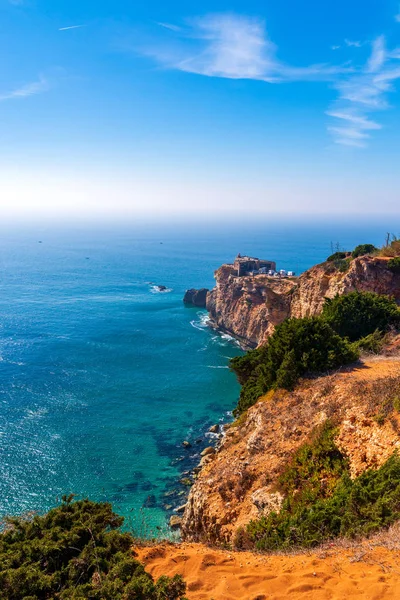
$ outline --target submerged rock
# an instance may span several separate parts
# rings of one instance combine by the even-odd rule
[[[191,479],[187,477],[180,479],[180,483],[183,485],[190,487],[193,483]]]
[[[170,517],[169,524],[172,529],[177,529],[181,527],[182,521],[182,517],[180,517],[176,515],[173,515]]]

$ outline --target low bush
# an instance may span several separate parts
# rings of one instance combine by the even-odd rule
[[[346,259],[349,253],[341,251],[337,251],[331,255],[326,259],[328,263],[329,262],[333,262],[339,260]]]
[[[353,343],[353,348],[358,352],[368,354],[379,354],[382,350],[385,343],[385,335],[381,331],[377,330],[376,331],[361,339]]]
[[[231,361],[230,365],[237,375],[242,387],[238,404],[234,412],[236,417],[256,402],[259,397],[271,389],[281,387],[291,391],[299,377],[307,373],[316,373],[325,372],[354,361],[358,358],[357,352],[326,323],[320,317],[298,319],[288,319],[276,328],[273,334],[263,348],[251,351],[243,357],[237,357]]]
[[[134,541],[130,534],[119,531],[124,519],[114,514],[109,503],[95,503],[88,500],[74,501],[72,496],[63,498],[62,504],[45,515],[28,519],[12,518],[6,520],[4,529],[0,536],[0,597],[4,600],[161,600],[184,600],[185,584],[179,576],[171,578],[163,576],[156,583],[134,556],[132,545]]]
[[[400,273],[400,257],[396,257],[389,260],[387,265],[388,269],[397,274]]]
[[[287,496],[279,513],[274,512],[269,515],[249,524],[247,528],[247,538],[260,550],[279,550],[297,547],[311,547],[338,536],[354,537],[360,535],[367,535],[382,528],[387,527],[400,518],[400,459],[396,453],[378,470],[368,470],[355,480],[350,479],[347,461],[336,446],[334,441],[335,429],[328,423],[313,443],[306,444],[299,449],[292,462],[280,478],[280,483]],[[244,539],[243,535],[237,539]]]
[[[352,258],[357,258],[357,257],[375,253],[378,252],[378,248],[377,248],[372,244],[362,244],[358,246],[353,250],[352,254]]]
[[[336,261],[333,263],[335,267],[338,271],[343,273],[348,271],[349,268],[351,263],[351,259],[350,258],[346,258],[346,259]]]
[[[378,330],[382,332],[386,331],[391,327],[399,327],[400,323],[400,311],[394,299],[385,296],[370,292],[353,292],[340,296],[338,295],[332,299],[326,298],[322,313],[322,318],[341,336],[349,338],[352,342],[368,336]]]

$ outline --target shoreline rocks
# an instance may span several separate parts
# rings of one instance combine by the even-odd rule
[[[170,525],[171,529],[177,529],[181,528],[182,522],[182,517],[176,515],[172,515],[170,518],[169,523],[169,527]]]
[[[195,289],[193,288],[186,291],[183,300],[184,304],[191,305],[195,306],[199,308],[206,308],[207,300],[207,295],[209,291],[207,288]]]

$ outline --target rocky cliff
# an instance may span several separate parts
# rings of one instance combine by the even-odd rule
[[[224,265],[215,272],[216,286],[207,296],[207,306],[210,316],[210,323],[213,327],[226,332],[237,338],[245,348],[251,348],[264,343],[276,325],[280,323],[289,316],[292,296],[296,288],[296,280],[290,279],[275,279],[264,275],[236,277],[235,271],[231,265]]]
[[[347,271],[343,272],[336,268],[333,263],[323,263],[312,268],[297,278],[281,279],[261,275],[237,277],[233,265],[224,265],[215,272],[216,287],[207,294],[207,308],[210,314],[211,325],[236,337],[246,349],[264,344],[276,325],[289,317],[302,317],[316,315],[321,311],[325,298],[357,290],[362,291],[370,291],[394,296],[400,304],[400,274],[391,272],[387,267],[388,258],[362,256],[350,261]]]
[[[394,413],[389,418],[377,419],[389,399],[395,397],[400,387],[400,364],[399,347],[394,344],[394,355],[374,358],[330,376],[303,382],[293,393],[280,390],[270,392],[237,421],[228,428],[217,452],[203,459],[203,467],[190,493],[182,524],[182,533],[185,540],[227,544],[233,542],[240,526],[280,508],[283,498],[277,485],[278,478],[292,455],[310,436],[315,428],[329,418],[338,423],[336,444],[349,459],[351,476],[356,477],[368,468],[379,468],[400,446],[400,412]]]
[[[207,288],[195,289],[193,288],[186,291],[183,300],[184,304],[195,306],[201,308],[206,308],[207,295],[209,291]]]

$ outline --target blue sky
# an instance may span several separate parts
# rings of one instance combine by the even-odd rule
[[[142,213],[175,217],[187,213],[336,214],[400,214],[400,2],[389,0],[325,0],[288,0],[216,2],[85,0],[0,0],[0,135],[0,213],[7,214],[136,215]]]

